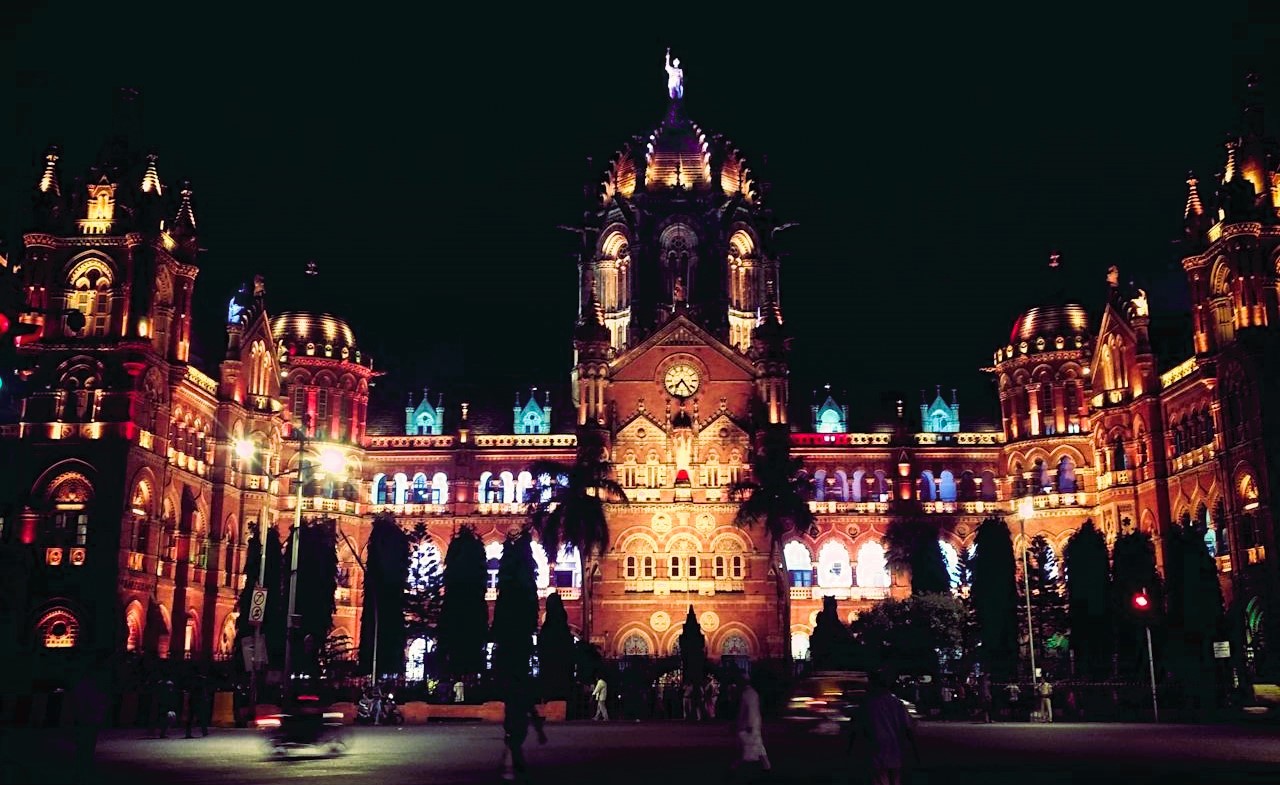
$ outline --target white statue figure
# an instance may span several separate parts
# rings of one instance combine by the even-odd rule
[[[683,96],[683,71],[680,67],[680,62],[678,58],[672,60],[669,47],[666,52],[666,62],[665,66],[668,76],[668,80],[667,87],[670,98],[675,99],[681,99]]]
[[[1146,291],[1141,288],[1137,289],[1137,296],[1130,300],[1133,307],[1135,316],[1144,317],[1149,316],[1149,309]]]

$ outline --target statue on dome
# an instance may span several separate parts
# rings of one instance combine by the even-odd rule
[[[682,99],[683,95],[683,71],[680,67],[680,62],[678,58],[672,60],[669,47],[666,51],[666,61],[665,66],[668,76],[667,87],[670,99]]]

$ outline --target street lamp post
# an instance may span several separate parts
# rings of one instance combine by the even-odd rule
[[[242,439],[235,442],[235,451],[241,462],[241,475],[239,509],[240,507],[239,519],[242,526],[244,525],[245,496],[246,494],[244,465],[251,462],[256,452],[256,445],[250,440]],[[254,632],[254,646],[251,664],[251,702],[256,707],[257,703],[259,674],[258,673],[262,649],[266,646],[261,631],[261,622],[253,622]],[[256,588],[264,589],[266,553],[265,528],[261,507],[258,514],[259,519],[260,561]]]
[[[304,432],[299,428],[299,464],[297,468],[297,492],[295,498],[295,514],[290,538],[291,557],[288,606],[286,621],[284,680],[286,688],[292,684],[292,653],[294,633],[296,622],[297,578],[298,573],[303,499],[303,489],[310,465],[306,460],[306,441]],[[328,446],[321,450],[318,457],[319,471],[315,475],[316,480],[322,479],[329,474],[339,476],[345,473],[346,458],[344,453],[336,447]]]
[[[1144,624],[1147,647],[1153,709],[1153,721],[1159,723],[1158,698],[1150,622],[1149,616],[1152,608],[1151,601],[1145,588],[1132,597],[1132,605],[1134,609],[1142,619]]]
[[[1027,552],[1029,544],[1026,538],[1026,521],[1034,516],[1035,512],[1033,498],[1029,494],[1021,500],[1019,507],[1020,530],[1022,541],[1022,564],[1026,605],[1028,647],[1032,680],[1033,694],[1037,693],[1038,683],[1038,677],[1035,660],[1035,647]]]

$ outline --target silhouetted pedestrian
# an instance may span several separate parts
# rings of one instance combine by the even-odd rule
[[[200,728],[202,737],[207,737],[210,711],[207,679],[198,671],[193,673],[188,683],[187,696],[187,708],[185,728],[185,738],[193,738],[193,725]]]
[[[516,677],[507,688],[504,703],[504,762],[502,776],[505,781],[526,778],[527,768],[523,747],[530,725],[534,728],[539,744],[547,744],[547,738],[544,727],[545,720],[538,712],[532,690],[532,685],[527,677]]]

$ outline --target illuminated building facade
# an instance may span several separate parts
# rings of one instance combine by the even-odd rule
[[[1192,177],[1186,213],[1188,239],[1197,251],[1183,262],[1193,296],[1194,356],[1170,369],[1158,368],[1150,346],[1148,300],[1113,273],[1099,322],[1065,300],[1037,304],[1019,318],[989,368],[998,382],[1002,427],[965,430],[955,395],[921,396],[919,430],[909,426],[905,402],[883,429],[853,432],[849,411],[828,389],[808,408],[810,422],[789,423],[789,373],[776,222],[742,152],[688,118],[680,82],[658,127],[627,142],[609,163],[580,228],[579,308],[570,401],[553,401],[544,390],[516,395],[509,428],[485,428],[465,400],[450,405],[439,391],[409,398],[389,429],[370,426],[367,386],[376,373],[347,322],[325,313],[268,313],[269,296],[259,280],[228,304],[226,356],[210,377],[187,362],[191,293],[199,270],[192,190],[162,187],[155,156],[132,160],[110,149],[80,194],[64,193],[55,150],[36,184],[37,221],[14,265],[28,294],[28,318],[43,329],[25,344],[27,391],[0,432],[7,446],[3,522],[8,638],[43,657],[88,644],[192,657],[231,655],[247,540],[262,520],[286,533],[295,516],[300,448],[327,471],[301,488],[302,514],[334,517],[342,534],[336,631],[358,639],[363,579],[350,549],[363,549],[373,514],[391,510],[407,529],[424,522],[429,538],[421,547],[443,555],[458,525],[474,525],[488,549],[493,582],[503,537],[527,521],[524,502],[545,481],[527,471],[534,460],[573,461],[584,429],[598,433],[630,503],[609,507],[611,544],[599,560],[535,548],[540,592],[564,596],[572,625],[610,656],[670,654],[689,606],[698,614],[712,656],[751,659],[804,655],[823,596],[838,596],[845,617],[910,591],[908,577],[886,568],[883,541],[893,520],[908,515],[937,519],[948,558],[969,548],[981,520],[1032,505],[1025,536],[1044,535],[1059,555],[1069,535],[1090,517],[1110,536],[1140,526],[1160,540],[1173,520],[1202,524],[1230,604],[1251,609],[1251,636],[1277,595],[1271,489],[1278,470],[1274,383],[1261,373],[1266,357],[1275,365],[1280,177],[1252,105],[1243,132],[1228,145],[1228,168],[1213,200],[1202,199]],[[754,431],[763,423],[790,425],[793,454],[802,457],[819,526],[785,541],[775,561],[763,532],[736,528],[728,486],[749,475]],[[577,432],[554,432],[552,405],[572,409]],[[66,313],[84,313],[83,329],[71,329]]]

